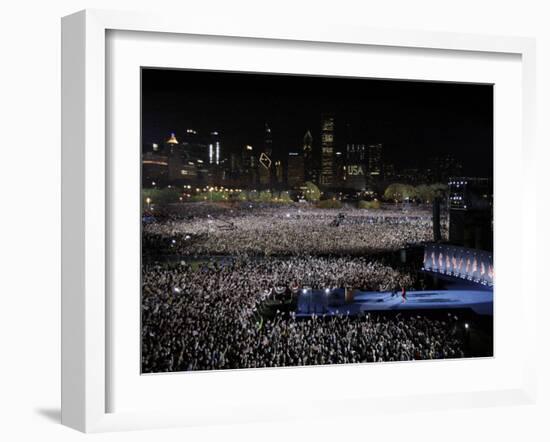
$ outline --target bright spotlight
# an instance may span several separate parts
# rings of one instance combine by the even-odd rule
[[[469,329],[469,324],[467,323],[465,323],[464,327],[465,325],[465,329]]]

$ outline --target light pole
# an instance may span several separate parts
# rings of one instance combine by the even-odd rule
[[[464,324],[465,338],[465,348],[468,353],[468,357],[471,353],[471,346],[470,331],[470,327],[468,323],[467,322]]]

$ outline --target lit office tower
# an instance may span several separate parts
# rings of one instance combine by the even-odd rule
[[[267,155],[271,157],[272,154],[273,144],[271,129],[266,122],[265,127],[264,150],[264,151]]]
[[[334,150],[335,142],[334,138],[335,126],[335,120],[333,115],[329,114],[322,115],[321,132],[321,169],[320,184],[324,186],[331,186],[334,182]]]
[[[242,161],[243,169],[247,170],[256,168],[256,158],[254,154],[254,150],[253,146],[249,145],[247,145],[243,148],[242,155]]]
[[[190,162],[189,153],[184,148],[184,143],[180,143],[173,132],[165,143],[165,150],[167,158],[168,172],[168,182],[172,184],[181,184],[181,182],[189,179],[195,177],[197,173],[195,165],[191,160]]]
[[[262,151],[259,158],[259,180],[260,184],[265,186],[270,185],[275,181],[275,168],[273,164],[272,158],[272,154],[273,146],[271,129],[266,122],[265,126],[264,143]]]
[[[449,241],[453,244],[465,247],[486,250],[493,250],[493,194],[492,183],[488,178],[470,177],[449,177],[448,188],[449,226]]]
[[[209,152],[208,156],[210,164],[214,164],[218,165],[220,162],[220,154],[221,156],[220,148],[221,150],[220,144],[219,133],[216,131],[211,132],[211,140],[209,144]]]
[[[383,164],[382,163],[382,143],[374,144],[369,146],[368,153],[368,173],[372,179],[377,179],[381,177]]]
[[[308,130],[304,136],[303,143],[303,152],[304,160],[310,160],[312,157],[312,151],[313,139],[310,131]]]
[[[252,184],[256,184],[258,180],[258,159],[255,154],[253,146],[249,145],[245,145],[242,151],[241,158],[242,167],[240,177],[241,181],[242,180],[241,184],[244,188],[244,186]]]
[[[304,173],[304,177],[306,181],[316,182],[317,180],[316,166],[315,164],[313,152],[313,138],[311,132],[308,130],[304,136],[303,141],[303,153]]]
[[[364,144],[348,143],[346,147],[346,154],[343,179],[344,183],[344,187],[351,188],[357,190],[365,190],[366,181],[365,164],[367,160],[367,154],[368,150],[367,145]]]
[[[293,187],[299,184],[303,184],[304,180],[304,173],[307,166],[304,163],[305,157],[298,152],[294,151],[288,152],[287,167],[287,182],[289,186]]]
[[[283,162],[280,160],[276,160],[274,163],[273,177],[275,181],[276,184],[282,184],[284,181],[284,171]]]
[[[177,147],[179,143],[174,133],[171,133],[171,134],[170,138],[166,141],[165,146],[165,152],[169,154],[175,154],[177,151]]]
[[[174,133],[171,133],[170,137],[165,143],[164,150],[167,156],[168,172],[168,178],[171,182],[179,178],[179,171],[183,163],[182,159],[182,155],[181,148],[180,144]]]

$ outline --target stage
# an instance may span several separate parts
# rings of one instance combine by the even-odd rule
[[[313,315],[356,315],[366,312],[433,310],[470,309],[481,315],[493,315],[493,290],[432,290],[407,292],[406,300],[402,299],[401,292],[394,294],[390,292],[363,292],[356,290],[352,301],[346,303],[344,289],[324,290],[314,290],[304,289],[299,292],[296,313],[296,317],[305,317]]]

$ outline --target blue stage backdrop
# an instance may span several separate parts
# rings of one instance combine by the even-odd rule
[[[464,279],[485,285],[493,286],[494,282],[494,277],[493,256],[491,252],[455,246],[432,243],[426,245],[424,251],[423,270]]]

